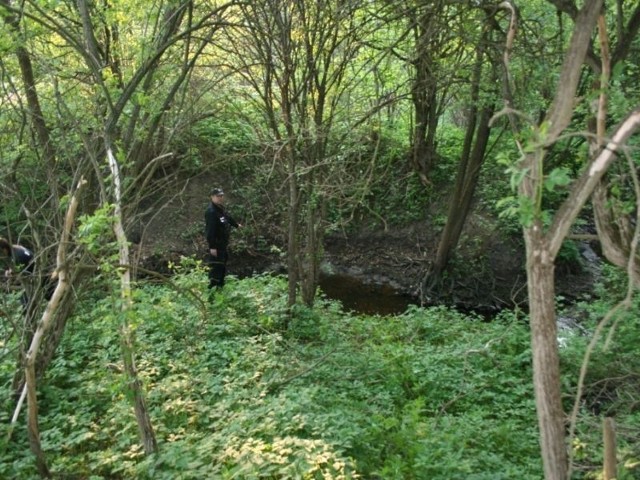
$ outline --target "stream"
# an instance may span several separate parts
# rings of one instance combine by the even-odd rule
[[[339,269],[335,267],[324,269],[320,276],[319,283],[320,290],[329,298],[341,302],[344,310],[366,315],[395,315],[403,313],[410,305],[420,305],[420,299],[414,296],[408,295],[392,284],[386,282],[381,278],[363,276],[361,271],[352,271],[348,269]],[[582,259],[582,268],[587,271],[592,283],[598,279],[601,273],[601,259],[587,243],[580,243],[580,252]],[[490,319],[496,314],[498,310],[476,309],[465,309]]]
[[[319,285],[321,290],[328,298],[340,301],[343,306],[344,310],[367,315],[393,315],[403,313],[409,305],[419,304],[419,299],[400,293],[390,285],[367,284],[358,278],[344,274],[325,274],[320,277]]]

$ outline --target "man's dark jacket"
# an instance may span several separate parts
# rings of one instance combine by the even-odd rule
[[[223,206],[215,204],[211,202],[205,212],[205,235],[209,249],[213,249],[226,250],[229,242],[230,230],[232,226],[237,228],[239,225],[232,217],[228,215]]]

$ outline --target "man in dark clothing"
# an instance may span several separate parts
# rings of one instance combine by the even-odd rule
[[[209,264],[209,288],[221,288],[224,286],[228,256],[228,247],[231,227],[239,228],[241,225],[228,215],[224,207],[224,191],[220,188],[213,188],[210,193],[211,202],[205,212],[205,235],[208,245],[207,263]]]
[[[4,273],[6,278],[7,277],[11,276],[15,268],[19,272],[27,272],[32,274],[34,271],[34,254],[28,249],[20,245],[12,245],[5,238],[0,237],[0,257],[4,263],[7,263],[7,268]]]
[[[4,270],[4,276],[9,286],[16,279],[22,287],[22,291],[20,300],[25,323],[21,325],[20,342],[17,351],[16,368],[12,382],[12,389],[18,397],[23,388],[25,381],[24,370],[26,353],[31,343],[37,327],[38,317],[41,313],[38,302],[40,286],[38,278],[35,274],[35,256],[33,252],[24,246],[10,243],[4,238],[0,237],[0,263]],[[52,285],[51,280],[53,275],[43,282],[43,286],[50,289]],[[44,296],[47,300],[51,297],[46,290]]]
[[[14,274],[27,274],[27,276],[19,276],[24,289],[22,294],[21,301],[25,313],[27,313],[30,300],[35,288],[33,281],[33,275],[35,268],[35,259],[32,251],[20,245],[13,245],[4,238],[0,237],[0,262],[4,269],[4,278],[9,282],[14,276]]]

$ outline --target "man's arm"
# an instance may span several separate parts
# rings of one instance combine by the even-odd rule
[[[236,228],[238,228],[242,227],[242,224],[241,224],[231,217],[232,216],[227,215],[227,217],[229,224]]]

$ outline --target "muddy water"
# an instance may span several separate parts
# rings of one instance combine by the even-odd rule
[[[346,275],[336,274],[334,275],[322,275],[320,279],[320,289],[328,298],[340,301],[345,310],[362,314],[377,315],[391,315],[403,313],[409,305],[416,304],[417,299],[398,293],[391,286],[366,284],[359,279]]]

